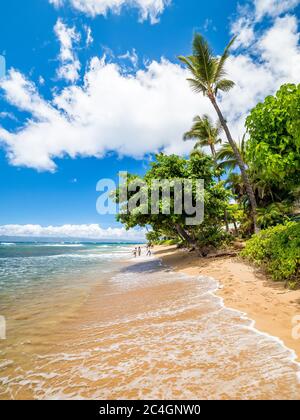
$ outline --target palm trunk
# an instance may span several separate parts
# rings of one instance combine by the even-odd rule
[[[233,219],[233,222],[235,230],[236,236],[240,235],[239,234],[239,232],[236,221],[237,220]]]
[[[216,163],[216,150],[214,146],[215,145],[211,143],[210,145],[211,151],[213,158],[215,161]]]
[[[195,242],[189,234],[185,231],[180,224],[177,224],[176,227],[176,229],[179,235],[191,245],[195,246]]]
[[[215,147],[216,146],[212,143],[210,143],[211,152],[215,163],[216,168],[217,166],[217,155]],[[224,212],[224,220],[226,228],[226,232],[229,233],[228,214],[226,209]],[[221,181],[221,179],[219,175],[218,180],[220,183]]]
[[[255,196],[247,173],[246,168],[240,153],[236,144],[232,137],[226,121],[217,103],[214,95],[210,93],[209,97],[218,115],[221,124],[224,130],[229,143],[231,146],[236,157],[238,165],[240,169],[243,180],[245,185],[251,208],[251,212],[253,223],[254,232],[257,233],[259,230],[257,226],[257,206]]]
[[[224,219],[226,228],[226,232],[229,233],[230,228],[229,230],[228,216],[228,213],[226,209],[224,212]]]

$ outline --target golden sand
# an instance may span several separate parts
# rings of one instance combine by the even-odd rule
[[[218,293],[224,300],[226,306],[245,312],[251,319],[255,320],[258,329],[271,335],[278,337],[284,342],[286,346],[294,350],[300,361],[300,338],[297,340],[292,337],[292,331],[295,325],[293,321],[297,316],[300,317],[300,290],[293,291],[286,289],[282,283],[276,283],[269,280],[255,269],[238,258],[220,258],[213,260],[204,260],[193,254],[178,250],[174,247],[156,247],[156,256],[162,259],[166,264],[170,265],[177,271],[191,275],[203,275],[213,277],[218,280],[223,287]]]
[[[32,329],[24,343],[24,337],[1,343],[0,380],[0,399],[219,399],[300,399],[300,388],[298,379],[299,367],[294,361],[292,352],[276,340],[255,330],[250,320],[238,313],[223,306],[220,298],[214,294],[219,285],[215,280],[198,275],[215,276],[218,280],[227,279],[233,293],[232,301],[225,303],[238,307],[233,301],[239,302],[239,309],[245,310],[241,296],[255,288],[250,268],[230,260],[218,261],[201,266],[198,259],[169,248],[156,250],[157,256],[183,273],[174,272],[154,259],[140,259],[128,262],[114,277],[99,277],[83,300],[77,300],[74,308],[66,296],[67,316],[59,319],[56,313],[48,308],[49,319],[44,323],[35,324],[32,318]],[[242,284],[247,279],[249,289],[237,287],[238,276]],[[268,289],[261,284],[261,292],[266,294]],[[224,282],[223,296],[229,290]],[[240,299],[234,290],[240,289]],[[243,299],[250,304],[246,294]],[[55,295],[52,302],[55,309]]]

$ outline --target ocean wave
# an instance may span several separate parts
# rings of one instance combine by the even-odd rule
[[[46,243],[48,244],[38,244],[38,246],[45,247],[61,247],[66,248],[70,247],[71,248],[83,247],[86,245],[82,244],[69,244],[71,243],[66,244],[64,243],[50,244]]]

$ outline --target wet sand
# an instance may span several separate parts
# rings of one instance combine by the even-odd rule
[[[256,330],[251,320],[239,312],[224,306],[221,298],[216,295],[219,285],[216,281],[203,271],[199,277],[200,269],[191,258],[172,249],[159,249],[156,256],[164,259],[167,265],[162,265],[157,258],[140,258],[124,262],[111,274],[99,275],[98,281],[92,281],[90,290],[73,310],[69,295],[69,286],[65,291],[65,304],[72,311],[63,319],[54,311],[49,310],[47,323],[34,324],[29,315],[27,323],[31,323],[32,331],[27,330],[27,341],[18,334],[13,341],[2,342],[0,370],[0,399],[111,399],[115,400],[148,399],[240,400],[245,399],[300,399],[299,366],[295,361],[295,355],[278,340]],[[176,272],[170,268],[170,264],[184,272]],[[58,298],[53,294],[53,305]],[[225,268],[221,265],[219,269],[224,273]],[[52,329],[47,326],[55,321]]]
[[[248,264],[238,258],[221,258],[209,260],[200,259],[197,255],[178,250],[174,247],[156,247],[155,252],[156,256],[179,272],[191,275],[202,275],[212,277],[219,281],[221,286],[218,295],[222,297],[226,306],[243,312],[247,314],[249,318],[253,319],[258,330],[279,338],[283,341],[285,345],[296,352],[299,362],[300,360],[300,338],[296,341],[292,336],[292,331],[295,325],[292,320],[298,316],[298,333],[300,333],[300,290],[294,291],[285,289],[283,283],[276,283],[268,279],[262,274]]]

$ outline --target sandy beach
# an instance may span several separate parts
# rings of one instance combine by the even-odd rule
[[[18,253],[40,255],[34,258],[2,258],[2,270],[6,272],[7,285],[0,301],[0,313],[5,314],[7,321],[7,340],[0,341],[0,400],[8,399],[43,400],[104,399],[123,400],[140,399],[251,400],[300,399],[299,364],[295,363],[296,356],[292,349],[299,350],[289,337],[291,319],[297,312],[295,292],[288,292],[276,285],[266,286],[264,280],[257,277],[251,268],[233,259],[222,259],[210,262],[174,248],[156,248],[154,257],[146,257],[145,247],[140,258],[132,258],[132,246],[116,245],[84,245],[71,249],[63,245],[55,246],[22,245],[6,251],[7,256]],[[39,281],[32,275],[40,272]],[[254,329],[252,319],[259,321]],[[52,267],[52,274],[47,271],[47,267]],[[284,339],[285,346],[276,337]]]
[[[255,321],[255,325],[258,330],[279,338],[283,341],[285,345],[296,352],[299,362],[300,360],[300,339],[296,340],[292,337],[293,323],[294,316],[300,316],[300,290],[293,291],[286,289],[282,283],[277,283],[273,282],[257,270],[238,258],[221,258],[205,260],[201,259],[194,253],[189,254],[188,252],[176,249],[176,247],[155,247],[155,255],[168,265],[179,272],[191,275],[200,275],[212,277],[220,282],[220,289],[218,295],[222,297],[226,306],[246,313],[248,317]]]

